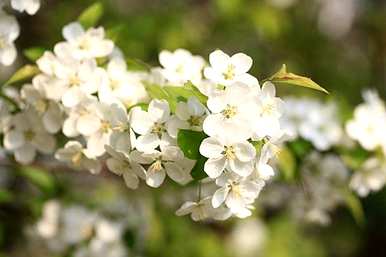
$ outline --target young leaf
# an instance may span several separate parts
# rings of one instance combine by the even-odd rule
[[[35,65],[25,65],[17,71],[11,77],[5,84],[6,85],[14,84],[15,83],[25,81],[31,78],[40,73],[40,72],[39,68]]]
[[[274,83],[284,83],[299,86],[305,87],[321,91],[327,94],[328,94],[328,91],[323,88],[309,78],[302,76],[301,76],[288,72],[285,64],[283,64],[281,68],[281,69],[268,79],[268,81],[270,81]]]
[[[104,11],[102,3],[98,2],[96,2],[82,12],[80,16],[78,18],[78,22],[86,29],[95,26],[98,22],[102,16]]]
[[[29,60],[33,62],[37,61],[44,53],[46,50],[45,48],[41,47],[31,47],[33,48],[29,48],[23,51],[24,56]]]
[[[190,159],[197,160],[198,160],[200,156],[199,149],[201,142],[207,137],[203,132],[181,129],[178,133],[177,139],[177,143],[180,148],[183,152],[185,156],[186,157]]]
[[[344,194],[346,204],[350,211],[353,217],[359,226],[360,225],[364,225],[365,219],[365,217],[361,202],[360,202],[359,198],[350,191],[347,190]]]

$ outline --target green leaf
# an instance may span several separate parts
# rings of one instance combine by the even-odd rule
[[[40,72],[39,68],[35,65],[25,65],[13,74],[9,80],[4,84],[7,85],[14,84],[16,83],[25,81],[31,78],[40,73]]]
[[[21,166],[19,170],[19,175],[24,177],[29,180],[32,184],[36,185],[39,189],[46,193],[51,194],[55,193],[55,181],[52,175],[46,171],[32,167],[26,166]]]
[[[93,4],[81,13],[81,14],[78,18],[78,22],[86,29],[92,27],[96,25],[102,16],[104,11],[104,9],[102,3],[98,2],[97,2]]]
[[[360,225],[364,225],[365,219],[365,217],[362,205],[358,197],[352,193],[353,192],[347,190],[344,194],[346,204],[350,211],[353,217],[359,226]]]
[[[204,170],[204,166],[206,161],[207,161],[207,157],[206,159],[205,157],[200,155],[196,163],[191,172],[191,176],[193,177],[195,181],[198,181],[203,179],[207,177],[207,175]]]
[[[309,78],[302,76],[301,76],[288,72],[285,64],[283,64],[281,68],[281,69],[268,79],[268,81],[270,81],[274,83],[284,83],[299,86],[305,87],[321,91],[327,94],[328,94],[328,91],[323,88]]]
[[[277,157],[278,165],[279,168],[282,173],[284,179],[288,181],[292,181],[295,177],[296,167],[296,159],[295,157],[290,150],[286,147],[282,147],[279,152]]]
[[[153,84],[146,84],[145,87],[147,91],[147,92],[152,99],[161,99],[167,100],[170,98],[167,92],[161,86]]]
[[[12,201],[13,197],[14,197],[12,193],[4,189],[0,189],[0,203],[6,203]]]
[[[177,143],[180,148],[183,152],[185,156],[186,157],[190,159],[197,160],[198,160],[200,156],[199,149],[201,143],[207,136],[202,132],[194,131],[190,130],[180,129],[178,133],[177,139]]]
[[[115,43],[117,42],[121,33],[125,26],[122,24],[118,24],[120,25],[116,25],[106,30],[106,38],[110,39],[111,40]]]
[[[146,103],[139,103],[134,105],[129,107],[128,110],[129,112],[132,108],[136,107],[140,107],[143,111],[147,111],[148,109],[148,104]]]
[[[35,62],[43,55],[46,50],[45,48],[41,47],[33,47],[31,48],[25,49],[23,52],[24,56],[29,60],[33,62]]]

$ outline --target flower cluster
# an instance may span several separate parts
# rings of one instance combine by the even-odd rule
[[[20,28],[18,23],[15,17],[7,14],[2,10],[4,4],[2,1],[0,4],[0,65],[11,65],[15,60],[17,56],[16,46],[15,48],[14,42],[18,37],[20,33]],[[40,7],[40,0],[11,0],[11,7],[16,10],[20,12],[25,12],[30,15],[34,15]]]
[[[322,151],[328,150],[331,147],[340,143],[343,135],[343,130],[339,120],[336,106],[333,102],[325,103],[315,100],[307,98],[302,99],[287,97],[284,102],[285,104],[285,113],[283,116],[283,122],[284,126],[294,138],[300,137],[311,142],[317,150]]]
[[[97,213],[97,212],[87,209],[81,205],[76,205],[66,206],[56,200],[49,200],[43,207],[42,216],[32,228],[28,231],[30,236],[37,240],[42,241],[44,245],[50,252],[58,254],[65,253],[72,249],[73,256],[80,257],[94,256],[117,257],[123,257],[128,255],[127,250],[122,239],[124,232],[128,225],[127,220],[123,218],[113,220]]]

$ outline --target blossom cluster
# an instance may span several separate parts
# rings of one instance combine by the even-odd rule
[[[6,3],[2,1],[0,4],[0,65],[11,65],[15,60],[17,56],[17,51],[14,42],[19,36],[20,32],[20,28],[18,23],[15,17],[4,12],[3,7]],[[34,15],[40,7],[40,0],[11,0],[10,4],[13,9],[21,12],[25,12],[30,15]]]
[[[161,66],[145,71],[129,71],[124,56],[106,34],[102,27],[85,29],[76,21],[63,28],[64,41],[57,43],[51,51],[46,51],[36,62],[39,72],[32,79],[31,83],[24,84],[15,99],[20,111],[11,111],[1,107],[1,130],[4,135],[3,144],[8,153],[13,153],[16,161],[22,164],[30,164],[36,159],[37,153],[54,154],[55,158],[66,163],[76,169],[85,169],[96,175],[105,166],[112,172],[122,177],[129,188],[136,189],[142,179],[149,187],[160,187],[167,177],[183,186],[193,180],[192,170],[196,165],[197,159],[188,158],[178,143],[179,130],[198,132],[203,138],[198,150],[205,163],[201,171],[207,177],[206,182],[217,186],[210,196],[183,205],[177,214],[193,213],[194,219],[201,219],[195,214],[199,208],[201,217],[216,217],[222,219],[232,216],[245,217],[251,215],[252,205],[267,181],[275,174],[268,162],[277,152],[277,146],[286,136],[281,124],[283,101],[275,95],[275,86],[270,82],[266,82],[260,87],[258,80],[248,73],[253,61],[249,56],[239,53],[230,56],[220,50],[210,53],[208,64],[202,57],[193,55],[185,49],[178,49],[173,52],[164,50],[158,55]],[[167,88],[185,88],[190,82],[194,94],[175,97],[174,102],[165,97],[154,97],[147,87],[156,85],[161,91]],[[63,135],[65,139],[57,142],[58,135]],[[203,213],[202,206],[209,212]]]

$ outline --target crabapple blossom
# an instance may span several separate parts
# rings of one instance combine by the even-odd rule
[[[72,167],[79,170],[84,169],[89,171],[93,174],[98,174],[101,169],[101,165],[99,161],[91,157],[87,150],[83,147],[81,143],[77,141],[68,141],[63,148],[58,149],[55,154],[55,158],[63,162],[67,163]]]
[[[14,42],[19,35],[20,31],[19,25],[14,17],[6,14],[0,9],[0,64],[7,66],[11,65],[15,60],[17,56],[16,46],[15,48]]]
[[[163,68],[164,69],[160,70],[162,74],[170,84],[174,84],[179,85],[183,84],[189,81],[193,82],[194,84],[198,82],[202,79],[202,71],[205,64],[205,60],[200,56],[194,56],[188,51],[184,49],[178,49],[172,52],[165,50],[161,51],[159,55],[159,61]]]
[[[368,195],[372,191],[379,191],[386,183],[386,165],[380,160],[376,158],[368,158],[363,164],[358,171],[354,173],[350,181],[350,188],[356,191],[359,196],[364,197]]]
[[[204,170],[210,178],[216,178],[220,176],[225,170],[229,170],[234,172],[243,177],[250,175],[253,171],[254,159],[256,155],[256,151],[253,145],[246,141],[234,141],[232,137],[224,137],[210,137],[203,140],[200,146],[200,153],[209,159],[205,163]]]
[[[66,25],[63,29],[63,36],[67,42],[61,42],[56,45],[54,51],[56,55],[62,58],[66,58],[71,57],[80,60],[84,59],[97,58],[105,57],[112,53],[114,47],[114,43],[110,40],[105,38],[105,32],[102,27],[96,28],[89,28],[86,32],[83,28],[79,23],[75,22]]]
[[[178,216],[182,216],[190,214],[191,217],[193,221],[200,221],[208,219],[223,220],[227,219],[231,216],[231,212],[226,208],[223,207],[213,208],[211,201],[211,197],[206,197],[197,202],[188,201],[183,204],[176,212],[177,217]]]
[[[258,196],[261,190],[265,186],[265,182],[262,180],[254,180],[247,178],[249,177],[244,178],[239,176],[234,173],[225,173],[216,180],[216,184],[220,187],[214,194],[212,200],[212,204],[214,208],[218,208],[220,206],[224,203],[230,210],[234,215],[241,217],[246,217],[251,215],[250,209],[251,205],[255,200]]]
[[[39,10],[40,6],[40,0],[11,0],[11,7],[16,10],[20,12],[24,12],[24,11],[30,15],[33,15]]]
[[[251,75],[247,73],[250,69],[253,62],[252,58],[242,53],[238,53],[230,56],[220,50],[216,50],[209,55],[210,67],[205,68],[204,73],[205,77],[210,80],[218,84],[225,86],[229,86],[236,82],[242,82],[248,85],[258,86],[258,82],[256,78]]]
[[[6,150],[13,152],[17,161],[23,164],[29,164],[35,159],[36,151],[46,154],[49,154],[53,152],[56,144],[55,138],[46,131],[36,111],[32,109],[26,109],[22,112],[20,112],[10,118],[4,132],[4,146]]]
[[[106,145],[106,151],[111,157],[106,160],[106,164],[109,170],[117,175],[122,176],[126,184],[129,188],[134,189],[138,188],[139,182],[139,178],[146,180],[146,174],[145,170],[141,165],[134,161],[132,155],[140,152],[132,152],[132,154],[128,151],[122,152],[124,151],[115,151],[111,146]]]
[[[190,97],[186,102],[178,102],[176,108],[175,115],[168,124],[168,131],[173,138],[177,137],[178,129],[187,129],[195,131],[202,131],[203,122],[207,114],[206,108],[194,97]]]
[[[104,77],[104,80],[101,84],[98,90],[98,96],[101,102],[112,103],[120,103],[127,107],[132,106],[140,102],[147,102],[148,97],[143,85],[141,81],[140,75],[133,72],[129,72],[127,69],[127,66],[123,58],[119,57],[114,57],[108,63]]]
[[[194,161],[191,160],[184,157],[183,153],[178,147],[174,146],[166,145],[167,146],[161,145],[160,147],[160,151],[154,150],[151,152],[141,154],[135,151],[132,156],[134,161],[144,165],[148,165],[148,168],[146,172],[146,184],[152,187],[159,187],[164,181],[167,175],[173,180],[183,185],[186,184],[192,180],[190,173],[194,165]]]
[[[38,114],[42,116],[42,121],[45,128],[48,132],[52,133],[56,133],[61,129],[63,121],[63,114],[61,109],[59,105],[55,102],[48,99],[46,95],[45,88],[43,87],[39,87],[40,84],[34,83],[34,85],[28,84],[24,85],[21,90],[21,95],[24,100],[36,110]]]
[[[146,152],[152,152],[156,147],[169,144],[173,141],[167,131],[168,127],[168,123],[171,118],[169,105],[167,101],[163,100],[152,100],[149,104],[148,111],[144,111],[139,107],[133,108],[130,117],[130,122],[131,126],[135,133],[139,134],[135,146],[139,151]]]

